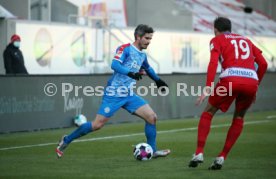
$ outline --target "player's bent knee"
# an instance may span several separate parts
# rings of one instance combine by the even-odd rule
[[[104,122],[100,121],[94,121],[93,123],[93,127],[92,125],[94,131],[97,130],[101,129],[104,125]]]
[[[207,112],[213,115],[218,111],[218,108],[217,108],[213,106],[209,103],[208,103],[204,110],[204,112]]]
[[[148,122],[151,124],[156,124],[157,119],[157,115],[154,113],[153,113],[149,115],[147,121]]]

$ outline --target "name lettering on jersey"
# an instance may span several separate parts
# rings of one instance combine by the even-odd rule
[[[248,39],[246,37],[242,36],[226,35],[225,33],[225,36],[224,34],[225,38],[235,38],[233,39],[237,38],[241,39],[239,38],[244,39]]]
[[[214,47],[214,44],[212,42],[210,45],[210,50],[211,52]]]

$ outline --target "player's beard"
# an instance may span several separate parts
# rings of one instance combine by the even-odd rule
[[[146,41],[144,44],[142,40],[140,40],[137,45],[138,45],[139,49],[140,50],[147,49],[147,48],[150,43],[146,43]]]
[[[141,46],[142,48],[140,49],[147,49],[147,48],[149,44],[142,44]]]

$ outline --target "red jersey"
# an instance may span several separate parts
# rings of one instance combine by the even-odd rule
[[[267,63],[262,55],[262,51],[259,49],[247,38],[238,34],[227,33],[223,33],[213,38],[210,42],[210,49],[211,53],[210,60],[207,73],[207,79],[206,86],[211,86],[211,84],[214,80],[218,64],[218,61],[220,61],[222,67],[222,71],[220,75],[220,80],[225,81],[229,81],[236,82],[242,84],[258,84],[262,79],[267,67]],[[254,62],[258,63],[258,71],[255,70]]]

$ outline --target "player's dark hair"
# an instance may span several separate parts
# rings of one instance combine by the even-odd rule
[[[220,32],[224,32],[228,31],[231,32],[231,23],[230,19],[223,17],[217,17],[214,21],[214,27]]]
[[[135,41],[137,38],[137,36],[141,37],[145,35],[147,33],[154,33],[154,32],[153,28],[148,26],[148,25],[141,24],[137,26],[134,33]]]

